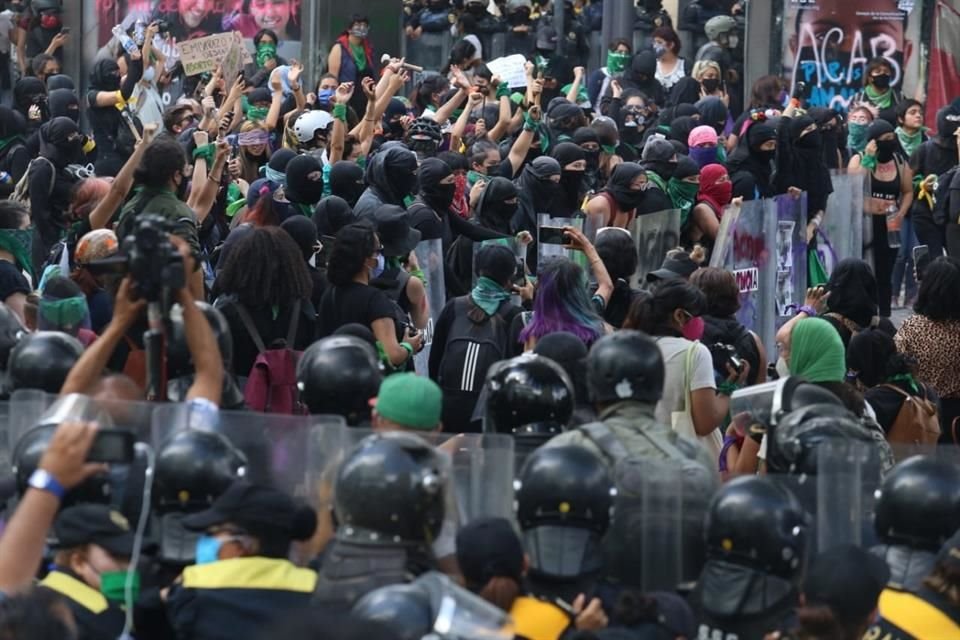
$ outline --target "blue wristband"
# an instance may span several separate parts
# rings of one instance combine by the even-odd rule
[[[28,485],[32,488],[51,493],[60,500],[62,501],[66,493],[65,488],[56,480],[52,474],[42,469],[36,469],[29,478]]]
[[[803,305],[797,309],[797,313],[806,313],[809,318],[817,317],[818,315],[817,311],[812,307],[807,305]]]

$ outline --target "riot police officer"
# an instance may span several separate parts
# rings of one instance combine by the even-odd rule
[[[572,416],[575,404],[573,385],[566,373],[558,364],[548,358],[531,353],[526,354],[495,364],[489,373],[485,385],[484,393],[485,397],[484,432],[512,434],[515,439],[515,449],[521,459],[555,435],[562,433]]]
[[[888,587],[895,590],[917,591],[933,567],[937,552],[947,539],[960,528],[960,467],[946,460],[925,456],[914,456],[902,462],[884,479],[875,509],[874,527],[881,544],[870,550],[884,559],[890,568],[891,576]]]
[[[41,331],[24,336],[10,352],[7,369],[8,374],[7,391],[11,393],[19,389],[36,389],[55,394],[59,392],[70,371],[83,354],[84,347],[77,339],[62,332],[48,331]]]
[[[806,561],[808,530],[804,510],[790,491],[770,478],[750,476],[738,478],[725,485],[712,500],[706,519],[706,538],[708,559],[690,599],[700,624],[699,637],[763,638],[767,633],[783,628],[798,603],[799,581]]]
[[[354,336],[346,335],[333,335],[310,345],[302,355],[297,368],[297,381],[301,400],[311,414],[330,414],[343,416],[349,426],[370,427],[370,399],[376,396],[382,377],[376,354],[369,344]]]
[[[519,474],[516,495],[517,518],[530,561],[527,584],[531,594],[552,601],[557,597],[570,604],[581,594],[590,594],[603,569],[603,556],[601,541],[610,523],[613,482],[604,460],[584,447],[569,445],[538,449],[530,455]]]
[[[347,609],[366,593],[383,586],[408,582],[410,578],[431,570],[435,564],[430,546],[439,534],[444,521],[446,491],[448,474],[441,454],[419,437],[399,431],[366,437],[342,463],[336,477],[334,490],[335,500],[334,511],[338,526],[334,540],[325,552],[314,597],[316,603],[336,609]]]
[[[664,460],[694,461],[702,464],[706,474],[716,475],[717,464],[699,444],[678,435],[668,426],[657,423],[654,417],[654,409],[662,394],[665,373],[661,354],[655,342],[640,331],[622,330],[597,340],[587,357],[587,385],[590,398],[597,410],[599,421],[553,438],[546,446],[576,444],[585,447],[604,458],[612,467],[619,457],[633,456]]]

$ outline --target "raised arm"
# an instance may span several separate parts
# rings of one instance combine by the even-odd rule
[[[141,140],[136,143],[134,150],[110,185],[107,195],[98,203],[89,216],[89,221],[92,229],[106,228],[114,214],[124,201],[133,185],[134,173],[139,165],[145,150],[157,133],[159,127],[155,122],[144,126],[144,132]]]
[[[345,143],[345,134],[347,114],[347,106],[352,98],[355,88],[353,83],[341,83],[336,90],[334,98],[335,103],[333,109],[333,124],[329,148],[329,160],[331,164],[342,159]]]

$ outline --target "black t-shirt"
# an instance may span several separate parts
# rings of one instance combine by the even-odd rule
[[[233,345],[233,352],[231,372],[237,376],[244,377],[249,374],[259,353],[254,341],[239,315],[235,297],[227,295],[217,299],[215,305],[224,315],[230,328]],[[246,307],[250,317],[266,348],[270,349],[277,341],[286,339],[292,323],[291,314],[295,305],[290,303],[275,310],[268,306]],[[287,345],[292,349],[302,351],[311,344],[315,336],[314,312],[313,307],[309,300],[302,300],[293,345]]]
[[[384,292],[371,286],[358,283],[350,283],[342,286],[331,286],[325,292],[321,301],[318,316],[319,338],[329,336],[342,326],[351,323],[357,323],[372,329],[372,323],[379,319],[386,318],[395,319],[397,306]]]
[[[0,260],[0,302],[4,301],[12,295],[18,293],[29,294],[31,290],[29,284],[19,268],[12,263],[5,260]]]
[[[896,420],[905,398],[902,394],[886,386],[876,386],[867,390],[864,396],[876,415],[877,421],[884,433],[888,433]],[[930,400],[935,404],[939,404],[937,396],[931,389],[924,387],[924,397]],[[887,383],[891,384],[912,396],[916,396],[906,383],[899,382]]]

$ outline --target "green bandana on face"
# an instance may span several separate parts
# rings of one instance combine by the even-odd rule
[[[267,61],[271,59],[276,59],[277,53],[277,48],[276,44],[268,42],[263,42],[257,47],[256,56],[256,62],[258,67],[264,67]]]
[[[511,294],[505,290],[498,283],[487,277],[481,276],[478,280],[470,295],[474,302],[489,316],[493,316],[497,311],[503,301],[510,299]]]
[[[33,276],[33,271],[31,254],[33,237],[33,233],[32,229],[2,229],[0,232],[0,250],[6,250],[14,256],[17,266],[22,270]]]
[[[667,192],[675,208],[679,209],[681,213],[681,226],[685,225],[695,202],[696,197],[699,190],[699,185],[675,178],[671,178],[667,184]]]
[[[626,53],[611,52],[610,51],[607,55],[606,63],[607,69],[611,76],[617,76],[622,75],[625,70],[627,64],[630,59],[630,55]]]
[[[268,107],[264,107],[250,106],[246,112],[247,119],[253,121],[264,121],[268,115],[269,109]]]
[[[100,575],[101,583],[100,593],[110,602],[115,603],[124,603],[126,600],[126,583],[128,575],[126,571],[117,571],[113,572],[105,572]],[[140,589],[140,577],[138,573],[134,572],[131,588],[132,601],[136,602],[138,598]]]

